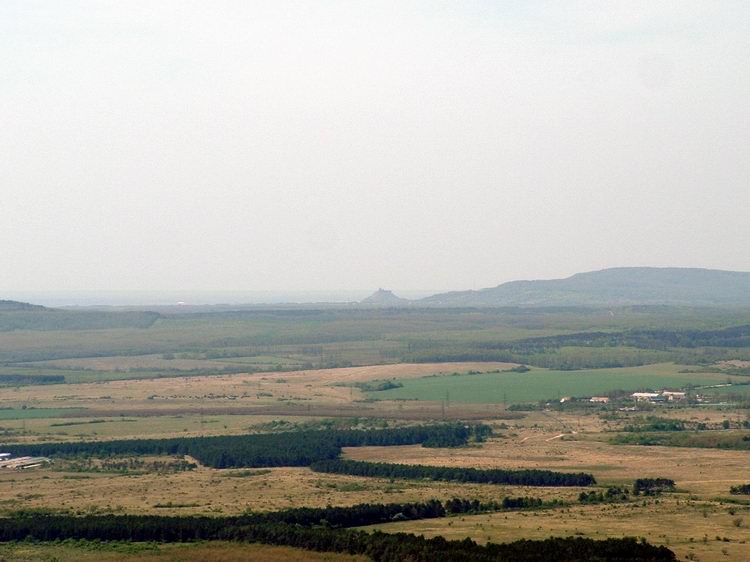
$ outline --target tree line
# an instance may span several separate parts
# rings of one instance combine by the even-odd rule
[[[0,376],[0,386],[7,386],[43,384],[60,384],[65,382],[65,378],[64,375],[38,375],[16,374],[4,374]]]
[[[630,492],[627,488],[618,486],[609,486],[605,492],[599,492],[593,491],[587,492],[585,491],[580,494],[578,499],[580,503],[590,504],[603,503],[610,503],[628,501]]]
[[[427,479],[447,481],[534,486],[587,486],[597,483],[593,475],[585,473],[563,473],[546,470],[532,469],[509,470],[503,469],[481,469],[462,467],[449,467],[369,462],[338,459],[331,459],[314,462],[310,467],[313,471],[371,477],[410,479]]]
[[[743,485],[731,486],[730,489],[730,493],[734,495],[750,495],[750,484],[741,484]]]
[[[451,339],[413,341],[401,360],[419,362],[477,361],[500,361],[532,364],[536,366],[564,370],[625,367],[668,361],[693,363],[701,359],[705,360],[706,354],[714,354],[716,359],[727,356],[721,349],[733,349],[750,346],[750,324],[714,330],[657,330],[639,329],[614,332],[585,332],[528,338],[511,341],[497,341],[493,340],[457,343]],[[598,348],[606,352],[596,356],[577,352],[572,355],[564,353],[564,348]],[[736,372],[740,375],[748,373]]]
[[[479,545],[468,538],[460,541],[438,537],[429,539],[411,534],[356,531],[331,526],[331,520],[342,527],[368,524],[412,516],[435,517],[445,513],[445,507],[437,500],[420,504],[359,505],[348,508],[304,508],[265,514],[253,514],[230,517],[125,515],[95,515],[77,516],[67,515],[29,514],[0,519],[0,541],[38,540],[49,541],[66,539],[174,542],[187,542],[201,540],[228,540],[288,546],[312,550],[366,555],[377,562],[386,562],[450,560],[458,562],[522,562],[554,559],[560,561],[590,560],[595,561],[623,560],[638,561],[675,561],[676,557],[672,551],[662,546],[657,547],[633,538],[595,540],[578,537],[515,541],[511,543]]]
[[[322,526],[330,528],[342,528],[359,527],[395,521],[441,518],[449,515],[538,508],[565,505],[559,500],[544,501],[534,497],[505,497],[500,501],[483,502],[477,499],[454,498],[444,501],[433,499],[423,502],[378,504],[366,503],[342,507],[309,507],[289,508],[272,512],[247,512],[241,515],[212,517],[200,516],[184,516],[124,515],[112,516],[120,525],[120,531],[112,531],[118,538],[109,540],[164,540],[169,542],[180,541],[187,535],[211,535],[218,533],[221,528],[265,524],[286,524],[298,526]],[[101,517],[89,516],[74,517],[70,515],[20,511],[7,519],[0,518],[0,540],[21,540],[25,536],[33,536],[41,540],[55,540],[59,535],[74,532],[94,533],[86,529],[106,527],[108,520]],[[149,531],[150,527],[157,529],[168,521],[176,522],[173,532]]]
[[[465,444],[471,436],[480,440],[490,433],[489,425],[466,426],[459,424],[440,424],[438,425],[383,429],[322,431],[316,430],[266,434],[156,439],[135,439],[110,441],[28,444],[8,445],[3,449],[15,455],[44,456],[85,456],[106,457],[118,455],[190,455],[205,465],[215,468],[266,467],[283,466],[308,466],[314,462],[338,458],[342,447],[407,445],[420,444],[431,447],[447,447]]]
[[[664,478],[640,478],[635,480],[633,487],[633,491],[634,495],[638,495],[643,494],[648,496],[651,495],[658,495],[663,492],[675,490],[675,480]]]

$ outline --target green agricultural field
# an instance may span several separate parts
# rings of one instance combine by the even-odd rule
[[[735,399],[741,399],[745,402],[749,396],[750,398],[750,384],[747,384],[748,380],[748,377],[726,377],[734,383],[730,386],[726,385],[727,380],[721,381],[722,385],[714,388],[705,389],[701,390],[701,394],[714,397],[718,400]]]
[[[697,386],[715,384],[726,381],[726,376],[718,373],[679,373],[682,367],[674,364],[656,364],[641,367],[568,371],[533,369],[525,373],[508,372],[419,378],[401,381],[402,387],[381,391],[368,392],[369,397],[383,399],[411,399],[435,401],[445,400],[447,396],[451,402],[472,403],[508,403],[533,402],[565,396],[588,396],[606,393],[617,390],[635,391],[641,389],[681,388],[690,383]]]

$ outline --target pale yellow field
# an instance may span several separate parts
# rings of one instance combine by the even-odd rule
[[[358,389],[334,385],[375,380],[415,378],[428,375],[476,370],[485,371],[510,368],[514,364],[469,362],[465,363],[404,364],[272,373],[241,374],[116,381],[70,385],[40,385],[0,389],[0,407],[19,407],[23,405],[37,407],[73,407],[102,409],[126,405],[151,409],[156,407],[177,408],[198,402],[207,407],[218,405],[235,407],[242,405],[275,404],[282,400],[312,401],[339,404],[363,397]]]
[[[89,512],[94,511],[125,513],[184,514],[237,514],[249,509],[256,511],[268,511],[301,506],[351,505],[370,502],[385,503],[423,501],[431,499],[476,498],[486,501],[501,499],[507,495],[524,495],[554,499],[574,500],[582,489],[518,487],[421,481],[395,481],[311,472],[308,468],[251,469],[257,475],[243,476],[244,470],[218,470],[201,467],[194,471],[165,474],[149,474],[129,476],[115,474],[58,472],[49,468],[22,472],[0,471],[0,510],[13,511],[25,508],[46,508]]]

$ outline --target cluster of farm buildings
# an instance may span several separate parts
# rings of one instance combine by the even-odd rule
[[[630,398],[635,401],[638,402],[644,401],[654,403],[660,403],[680,401],[685,400],[687,396],[686,392],[668,391],[663,391],[659,392],[635,392],[630,394]],[[589,399],[589,402],[596,403],[601,403],[605,404],[609,403],[610,398],[606,396],[594,396]]]
[[[657,404],[671,402],[678,402],[687,399],[687,392],[661,390],[660,392],[635,392],[626,397],[636,402],[647,402]],[[592,397],[584,399],[591,403],[609,404],[612,399],[608,396],[592,396]],[[560,403],[575,401],[574,397],[564,397],[560,399]],[[620,400],[627,398],[623,397]]]

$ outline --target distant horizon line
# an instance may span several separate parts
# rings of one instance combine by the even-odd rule
[[[340,304],[357,302],[380,290],[388,290],[407,299],[419,299],[439,294],[482,290],[514,282],[564,280],[575,276],[611,270],[642,269],[687,270],[697,270],[730,273],[750,273],[747,271],[699,267],[664,266],[615,266],[598,269],[581,271],[565,276],[538,278],[514,279],[471,289],[395,289],[381,285],[377,288],[361,289],[54,289],[32,290],[0,290],[0,299],[16,300],[49,306],[169,306],[181,304],[195,306],[289,304]]]
[[[4,291],[0,291],[0,299],[13,300],[54,307],[97,306],[171,306],[183,304],[189,306],[254,305],[277,304],[340,304],[356,302],[372,294],[376,289],[322,290],[161,290],[80,290]],[[411,298],[419,298],[433,295],[443,291],[437,290],[404,290],[397,291]]]
[[[178,288],[160,289],[125,289],[121,288],[113,289],[82,288],[76,289],[0,289],[0,301],[3,294],[11,293],[20,294],[47,294],[100,293],[123,294],[143,293],[158,294],[183,292],[188,293],[209,293],[213,294],[230,293],[238,294],[301,293],[359,293],[365,291],[373,292],[383,290],[418,293],[442,292],[471,289],[442,288],[436,289],[405,289],[393,288],[387,285],[374,285],[369,288],[351,288],[329,289],[324,288],[278,289],[246,289],[242,288],[230,289],[182,289]],[[492,287],[515,281],[539,281],[567,279],[576,275],[612,270],[631,269],[658,269],[697,270],[736,273],[750,273],[750,269],[746,270],[690,266],[614,266],[595,269],[587,269],[566,275],[531,277],[520,277],[498,282],[494,285],[484,285],[480,288]]]

